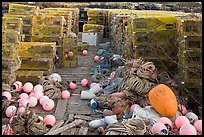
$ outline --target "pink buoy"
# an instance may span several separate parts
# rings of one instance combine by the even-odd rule
[[[6,91],[4,92],[2,92],[2,96],[5,96],[7,99],[8,100],[10,101],[12,96],[11,97],[11,93]]]
[[[29,97],[28,100],[29,105],[31,108],[36,106],[38,102],[38,100],[34,97]]]
[[[21,93],[18,97],[21,99],[28,99],[29,97],[30,96],[26,93]]]
[[[81,82],[82,86],[85,87],[86,87],[88,83],[89,83],[87,79],[83,79]]]
[[[164,124],[162,123],[155,123],[152,127],[151,129],[153,134],[156,135],[154,134],[158,134],[162,132],[166,134],[168,131],[168,130]]]
[[[56,122],[56,120],[55,116],[48,114],[50,115],[46,115],[43,120],[43,123],[46,125],[54,126]]]
[[[26,113],[26,108],[24,107],[19,107],[17,110],[17,115],[22,115]]]
[[[182,135],[197,135],[197,132],[194,126],[190,124],[184,124],[184,126],[183,124],[179,130],[179,134]]]
[[[167,126],[167,129],[168,129],[168,126],[170,126],[170,130],[173,129],[173,124],[172,121],[168,118],[167,117],[161,117],[161,118],[159,118],[159,120],[157,121],[158,123],[163,123],[164,125]],[[167,125],[169,125],[167,126]]]
[[[47,96],[42,96],[39,101],[40,104],[42,105],[45,100],[49,99],[49,97]]]
[[[25,107],[26,108],[28,104],[29,107],[28,103],[29,103],[28,99],[20,99],[18,100],[19,106],[20,107]]]
[[[96,55],[95,57],[94,55],[94,60],[95,62],[99,61],[100,57]]]
[[[23,86],[22,82],[18,81],[17,81],[12,84],[12,88],[15,90],[21,90]]]
[[[82,54],[85,56],[89,55],[88,54],[87,50],[83,50]]]
[[[189,124],[190,124],[190,122],[187,117],[183,116],[179,116],[175,121],[175,124],[178,130],[182,125]]]
[[[78,87],[77,86],[74,82],[70,82],[69,86],[70,88],[70,89],[74,90]]]
[[[63,99],[67,99],[70,98],[70,92],[66,90],[63,90],[61,94],[61,98]]]
[[[29,82],[28,82],[24,84],[23,87],[23,91],[27,93],[30,93],[33,89],[33,84]]]
[[[34,96],[34,92],[32,92],[29,94],[29,98],[30,97]]]
[[[68,56],[71,57],[73,57],[73,52],[69,51],[71,52],[68,52]]]
[[[8,108],[7,106],[5,113],[8,118],[15,116],[17,109],[15,106],[9,106]]]
[[[38,100],[44,95],[43,92],[39,91],[34,92],[34,95],[33,96]]]
[[[198,133],[201,134],[202,134],[202,120],[197,120],[194,122],[194,126]]]
[[[36,92],[43,92],[44,90],[43,91],[43,86],[39,84],[38,84],[34,87],[33,91]]]
[[[47,99],[47,100],[43,102],[42,106],[45,111],[51,111],[54,107],[55,105],[53,100],[51,99]]]
[[[91,88],[98,83],[93,82],[92,84],[91,82],[90,88]]]

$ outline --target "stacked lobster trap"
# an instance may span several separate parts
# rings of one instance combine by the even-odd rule
[[[41,81],[44,75],[48,75],[54,72],[55,68],[54,63],[54,58],[56,54],[56,43],[52,42],[21,42],[19,43],[18,54],[22,61],[21,66],[17,73],[17,78],[18,80],[23,82],[30,81],[37,84],[38,83]]]
[[[56,52],[57,56],[56,60],[56,64],[58,64],[58,66],[64,66],[63,52],[64,46],[64,39],[66,39],[66,35],[72,32],[73,34],[73,32],[77,34],[78,32],[78,27],[77,23],[79,16],[79,9],[77,8],[46,8],[41,10],[40,10],[38,15],[34,17],[33,18],[33,24],[37,24],[34,26],[38,26],[40,27],[33,28],[33,34],[31,41],[34,42],[56,42]],[[40,26],[42,26],[44,23],[44,29],[41,29]],[[36,34],[37,30],[39,32],[43,32],[36,35]]]
[[[64,37],[63,41],[63,45],[62,52],[63,50],[62,56],[63,54],[63,67],[76,67],[78,63],[77,58],[78,60],[78,46],[77,37],[75,33],[71,32],[67,33]]]
[[[109,9],[102,9],[95,8],[91,9],[88,9],[87,12],[88,19],[87,24],[88,24],[92,25],[91,24],[101,25],[103,26],[102,30],[103,28],[103,36],[104,38],[108,38],[109,36],[108,20],[108,13]]]
[[[22,19],[19,18],[3,17],[2,24],[2,82],[4,82],[6,84],[12,84],[16,79],[16,71],[20,68],[21,64],[21,61],[18,55],[18,54],[17,50],[19,46],[19,41],[20,43],[23,39],[22,30]]]
[[[179,79],[181,83],[180,83],[183,90],[183,96],[187,96],[191,101],[193,107],[196,108],[195,105],[198,106],[202,105],[202,54],[202,19],[197,17],[192,18],[188,17],[184,18],[178,18],[178,25],[177,23],[178,28],[178,32],[179,36],[177,40],[179,44],[179,50],[178,54],[179,58]]]
[[[132,14],[131,21],[132,35],[133,57],[134,58],[136,58],[143,57],[145,60],[153,62],[157,67],[159,72],[167,71],[173,74],[176,74],[178,69],[177,68],[177,58],[178,46],[176,42],[177,35],[176,24],[177,18],[174,16],[166,14],[158,13],[152,14],[154,13],[148,14],[148,12],[146,13],[140,13]]]
[[[25,42],[29,42],[31,41],[32,27],[32,19],[34,15],[38,14],[39,10],[40,9],[36,6],[30,5],[19,4],[13,3],[9,3],[9,10],[7,14],[4,14],[5,17],[20,18],[23,20],[22,28],[22,32],[25,36],[24,40]]]

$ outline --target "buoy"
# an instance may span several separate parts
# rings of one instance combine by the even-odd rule
[[[169,118],[165,117],[161,117],[157,122],[158,123],[162,123],[166,126],[169,131],[173,129],[173,124],[171,120]]]
[[[194,126],[190,124],[185,124],[183,125],[182,125],[179,131],[179,134],[182,135],[197,135],[197,132]]]
[[[197,119],[198,121],[198,117],[195,113],[191,112],[187,112],[185,116],[189,119],[189,120],[192,125]]]
[[[99,61],[100,57],[96,55],[95,57],[94,55],[94,60],[95,62]]]
[[[26,108],[24,107],[19,107],[17,110],[17,115],[22,115],[26,113]]]
[[[15,106],[11,106],[7,107],[7,108],[5,112],[6,116],[9,118],[15,116],[17,109]]]
[[[47,77],[49,78],[47,79],[57,82],[62,82],[62,80],[61,76],[57,73],[53,73]]]
[[[39,84],[38,84],[34,87],[33,91],[36,92],[43,92],[44,90],[43,91],[43,86]]]
[[[82,54],[85,56],[89,55],[88,54],[87,50],[83,50]]]
[[[64,99],[69,99],[70,97],[70,92],[66,90],[63,90],[61,93],[61,98]]]
[[[190,122],[187,117],[183,116],[179,116],[175,121],[175,124],[178,130],[182,125],[189,124],[190,124]]]
[[[162,133],[166,134],[168,133],[168,129],[166,127],[163,123],[156,123],[152,126],[151,130],[154,135],[157,134],[164,132]]]
[[[18,81],[17,81],[12,84],[12,88],[15,90],[21,90],[23,86],[22,82]]]
[[[34,92],[32,92],[29,94],[29,98],[30,97],[34,96]]]
[[[45,100],[49,99],[49,97],[47,96],[42,96],[39,101],[40,104],[42,105]]]
[[[89,122],[89,127],[94,128],[103,127],[107,125],[108,124],[104,121],[104,117],[103,119],[99,119],[93,120]]]
[[[24,84],[23,87],[23,91],[27,93],[30,93],[31,92],[33,88],[33,84],[29,82],[28,82]]]
[[[10,101],[12,96],[11,97],[11,93],[6,91],[4,92],[2,92],[2,96],[5,96],[7,99],[8,100]]]
[[[81,91],[81,99],[93,99],[93,98],[97,96],[93,93],[85,91]]]
[[[82,79],[81,83],[83,87],[86,87],[89,82],[87,79]]]
[[[38,100],[34,97],[29,97],[28,100],[29,105],[31,108],[36,106],[38,102]]]
[[[194,126],[198,133],[201,134],[202,132],[202,120],[197,120],[194,122]]]
[[[116,115],[112,115],[110,116],[106,116],[104,119],[105,122],[109,125],[116,123],[118,123],[117,116]]]
[[[33,96],[38,100],[44,95],[43,92],[39,91],[34,92],[34,95]]]
[[[98,82],[97,84],[95,84],[91,89],[90,87],[89,92],[96,94],[97,93],[103,89]]]
[[[70,89],[74,90],[78,87],[77,86],[74,82],[70,82],[69,86],[70,88]]]
[[[47,125],[54,126],[56,122],[56,119],[54,115],[48,114],[50,115],[46,115],[43,120],[44,123],[47,127]]]
[[[55,105],[53,100],[51,99],[47,99],[49,100],[44,101],[42,105],[43,109],[46,111],[51,111],[54,107]]]
[[[29,107],[28,103],[29,103],[28,99],[20,99],[18,100],[19,106],[20,107],[26,107],[24,108]],[[28,105],[28,106],[27,107],[27,105]]]
[[[91,82],[90,88],[91,88],[98,83],[93,82],[92,84]]]
[[[21,93],[18,97],[21,99],[28,99],[29,97],[30,96],[26,93]]]

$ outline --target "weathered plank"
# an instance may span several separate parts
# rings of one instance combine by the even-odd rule
[[[59,99],[55,110],[55,114],[56,120],[60,120],[64,119],[65,114],[68,102],[68,99],[66,100]]]
[[[70,129],[79,125],[83,123],[84,123],[84,121],[79,119],[80,120],[75,120],[71,123],[67,125],[64,126],[52,131],[45,134],[43,135],[57,135],[66,130]]]
[[[48,131],[52,131],[60,127],[64,124],[64,120],[59,120],[61,121],[57,121],[56,124]]]
[[[79,96],[72,96],[69,100],[69,102],[67,108],[67,114],[92,114],[93,112],[90,106],[88,105],[89,101],[87,100],[81,100]]]

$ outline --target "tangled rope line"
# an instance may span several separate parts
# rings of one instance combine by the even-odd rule
[[[63,86],[58,82],[57,82],[50,80],[46,77],[45,77],[42,82],[42,84],[44,91],[44,95],[48,96],[51,100],[52,99],[60,98],[61,91],[63,90]]]
[[[106,135],[144,135],[144,134],[146,131],[146,125],[142,119],[124,119],[123,121],[119,123],[115,123],[111,125],[108,125],[107,129],[106,130]]]
[[[29,112],[25,114],[22,116],[19,115],[14,117],[13,118],[11,125],[15,126],[14,131],[17,134],[23,134],[21,133],[27,134],[42,135],[48,131],[47,127],[44,125],[43,121],[39,120],[38,116],[34,113],[34,112],[30,111]]]

